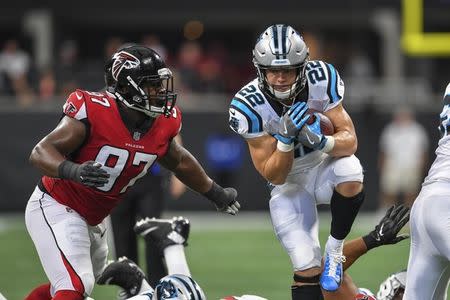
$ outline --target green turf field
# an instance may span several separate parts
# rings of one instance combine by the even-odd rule
[[[205,222],[196,226],[192,221],[190,244],[186,251],[192,274],[204,289],[209,299],[218,299],[222,296],[230,295],[255,294],[271,299],[290,299],[289,288],[292,274],[288,257],[284,252],[271,230],[270,226],[243,226],[239,229],[228,229],[216,227],[209,229]],[[9,229],[0,231],[0,239],[2,247],[0,247],[1,266],[0,271],[0,291],[9,300],[22,299],[35,286],[46,281],[45,277],[32,244],[20,219],[15,221]],[[409,248],[409,241],[405,241],[395,246],[387,246],[376,249],[359,260],[350,270],[350,274],[358,285],[376,291],[380,282],[390,273],[406,267]],[[93,297],[98,300],[113,300],[116,292],[115,288],[95,286]],[[327,228],[322,228],[321,233],[322,244],[327,235]],[[355,230],[351,236],[360,235],[362,231]]]

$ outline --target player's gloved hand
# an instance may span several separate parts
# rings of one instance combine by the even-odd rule
[[[240,203],[236,199],[237,195],[237,191],[233,188],[223,188],[216,183],[214,181],[211,188],[208,192],[204,193],[204,196],[214,203],[218,211],[226,213],[233,215],[237,214],[240,208]]]
[[[308,109],[307,103],[303,102],[297,102],[281,117],[278,132],[273,136],[278,140],[283,143],[288,145],[292,144],[298,133],[309,118],[309,115],[304,116]]]
[[[313,114],[315,121],[311,124],[305,124],[301,129],[296,139],[304,146],[315,150],[319,150],[323,149],[326,143],[327,138],[322,132],[320,126],[320,116],[316,113]]]
[[[88,161],[81,164],[74,163],[70,161],[66,160],[60,164],[58,168],[58,172],[59,178],[72,180],[91,187],[102,187],[107,183],[110,176],[105,170],[101,168],[103,166],[99,163],[94,161]]]
[[[365,236],[363,238],[368,250],[383,245],[391,244],[395,244],[409,237],[408,233],[397,236],[398,233],[402,228],[409,220],[409,208],[403,205],[394,206],[396,205],[390,207],[386,214],[375,228],[375,229]]]

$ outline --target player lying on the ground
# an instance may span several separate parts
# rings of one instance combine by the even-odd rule
[[[136,233],[156,244],[164,254],[169,274],[182,274],[190,277],[189,268],[184,254],[184,250],[189,232],[189,224],[186,219],[179,217],[172,220],[145,219],[137,222],[135,229]],[[382,245],[395,244],[407,238],[407,235],[397,235],[409,219],[409,210],[405,205],[391,207],[373,231],[364,236],[352,240],[344,244],[344,254],[347,258],[343,268],[348,269],[358,258],[374,248]],[[110,284],[117,285],[124,289],[129,297],[143,294],[144,296],[135,299],[153,299],[145,294],[154,294],[154,290],[148,284],[143,273],[134,263],[127,259],[122,259],[108,265],[98,282],[100,284]],[[323,296],[325,300],[346,299],[365,299],[361,297],[372,297],[370,292],[364,289],[358,289],[348,274],[345,273],[342,286],[335,293],[323,292]],[[379,299],[388,300],[395,299],[386,297],[392,292],[388,285],[389,281],[385,281],[382,285],[378,295],[385,297]],[[245,295],[241,297],[230,296],[222,298],[227,300],[240,299],[251,299],[258,296]],[[125,274],[140,274],[135,276],[123,275]],[[181,299],[203,299],[186,297]],[[262,299],[258,297],[253,299]]]
[[[190,272],[184,251],[189,234],[190,224],[188,220],[182,217],[177,217],[170,220],[148,218],[138,221],[134,229],[137,234],[142,236],[151,243],[154,243],[164,256],[169,275],[161,279],[153,289],[146,280],[144,272],[132,261],[124,257],[108,265],[96,283],[101,285],[108,284],[116,285],[122,288],[127,298],[135,300],[158,300],[163,299],[200,300],[207,299],[200,287],[190,276]],[[235,299],[240,300],[267,300],[260,297],[248,295],[238,297],[231,296],[223,299],[231,300]]]

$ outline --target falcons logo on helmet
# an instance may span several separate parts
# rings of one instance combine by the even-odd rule
[[[113,58],[114,62],[113,62],[111,70],[113,78],[117,80],[120,73],[124,68],[126,69],[130,69],[138,66],[140,63],[139,59],[133,55],[129,53],[124,51],[120,51],[120,52],[114,54]]]

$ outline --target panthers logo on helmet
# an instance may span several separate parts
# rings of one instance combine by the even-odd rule
[[[123,68],[128,69],[134,68],[138,66],[140,63],[139,59],[133,55],[129,53],[124,51],[120,51],[120,52],[114,54],[113,58],[114,62],[113,62],[111,70],[113,78],[118,81],[118,77]]]

